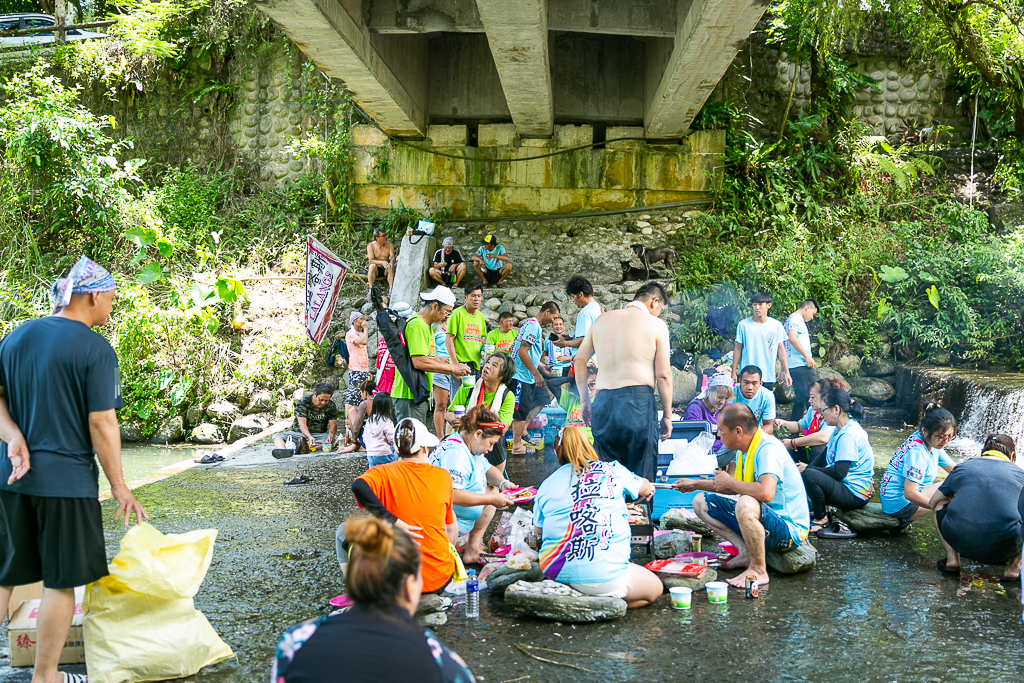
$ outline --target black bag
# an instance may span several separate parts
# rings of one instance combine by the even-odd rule
[[[431,393],[431,385],[425,372],[415,369],[408,350],[405,335],[407,320],[388,308],[380,308],[376,314],[376,319],[378,330],[384,339],[388,350],[397,370],[412,394],[414,403],[419,404],[428,400]]]
[[[334,342],[328,351],[326,359],[326,365],[332,368],[335,364],[336,358],[339,354],[345,361],[348,365],[350,358],[346,340],[343,338]]]

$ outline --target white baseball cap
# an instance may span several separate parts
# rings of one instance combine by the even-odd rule
[[[423,447],[430,448],[436,447],[439,443],[438,437],[430,433],[426,426],[421,422],[414,418],[405,418],[399,421],[396,431],[405,423],[410,423],[414,426],[415,432],[414,441],[410,449],[411,452],[416,453]]]
[[[456,298],[453,292],[449,288],[442,285],[438,285],[431,292],[424,292],[420,294],[420,298],[424,301],[436,301],[448,306],[454,307],[456,303]]]

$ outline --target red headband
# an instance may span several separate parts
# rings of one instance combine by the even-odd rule
[[[482,428],[487,428],[503,430],[507,429],[508,425],[505,423],[500,421],[494,422],[478,423],[478,426]]]

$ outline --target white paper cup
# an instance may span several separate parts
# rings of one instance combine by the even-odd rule
[[[706,587],[709,603],[718,604],[725,603],[727,602],[729,585],[724,582],[717,581],[707,583]]]
[[[685,587],[672,587],[669,591],[673,608],[682,610],[685,609],[690,609],[692,597],[692,589]]]
[[[452,407],[453,412],[456,419],[462,418],[465,414],[466,410],[465,406],[457,405]]]

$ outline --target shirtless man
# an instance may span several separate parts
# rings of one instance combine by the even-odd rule
[[[386,278],[388,283],[388,291],[390,292],[394,279],[394,266],[396,259],[393,244],[387,240],[385,230],[381,228],[377,228],[374,233],[374,240],[367,245],[367,257],[369,262],[368,275],[368,287],[372,288],[377,277]]]
[[[671,435],[672,377],[669,359],[670,337],[666,324],[658,318],[665,308],[667,296],[663,286],[650,281],[638,290],[633,301],[623,309],[604,313],[592,323],[574,360],[576,383],[581,399],[583,421],[592,428],[595,449],[602,460],[617,460],[636,474],[653,482],[657,461],[659,430],[654,392],[656,387],[665,411],[660,424],[660,440],[666,440]],[[596,388],[598,392],[592,406],[588,395],[586,363],[595,354],[600,370]]]
[[[733,544],[739,554],[720,565],[724,569],[743,569],[740,573],[726,582],[742,589],[748,574],[756,575],[756,583],[763,586],[769,582],[766,566],[766,551],[787,552],[799,546],[809,533],[810,517],[807,496],[800,473],[784,447],[775,437],[762,432],[752,411],[746,405],[732,404],[724,407],[718,417],[719,435],[726,449],[740,453],[725,469],[717,471],[713,480],[678,479],[672,486],[681,492],[708,491],[696,495],[693,500],[693,511],[718,534]],[[739,495],[738,499],[727,498],[718,493]]]

